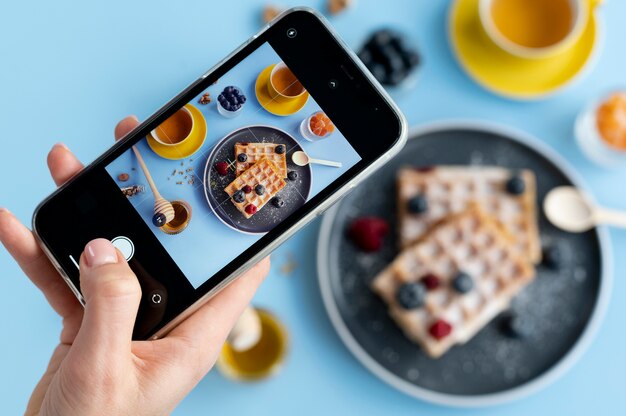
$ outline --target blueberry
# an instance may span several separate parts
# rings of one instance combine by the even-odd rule
[[[454,278],[452,282],[452,285],[455,290],[460,293],[463,294],[467,293],[473,289],[474,285],[473,279],[467,274],[463,272],[459,272]]]
[[[277,196],[272,199],[272,203],[276,208],[280,208],[284,206],[285,204],[284,200],[280,197]]]
[[[399,71],[392,71],[388,76],[387,81],[386,83],[393,86],[399,85],[403,81],[408,77],[407,73],[404,69]]]
[[[237,103],[241,105],[241,104],[245,103],[246,99],[245,96],[238,96],[237,99]]]
[[[225,86],[224,93],[228,94],[232,94],[234,90],[234,87],[232,86],[227,86],[226,88]]]
[[[263,185],[259,184],[254,187],[256,188],[254,188],[257,195],[263,195],[265,192],[265,187]]]
[[[380,63],[372,63],[368,68],[374,77],[380,82],[384,84],[388,83],[387,82],[387,72],[384,65]]]
[[[233,91],[233,95],[237,97],[239,97],[241,95],[241,91],[237,88],[234,88]]]
[[[386,67],[390,74],[401,72],[404,72],[405,68],[404,62],[400,54],[390,47],[386,47],[381,51],[383,56],[382,62]]]
[[[284,145],[279,145],[275,147],[275,153],[280,154],[286,153],[285,152],[286,149]]]
[[[240,203],[244,202],[245,198],[245,195],[243,190],[239,190],[235,192],[232,197],[233,199],[236,203]]]
[[[234,96],[232,95],[228,97],[228,102],[232,104],[232,105],[236,105],[238,102],[237,98]]]
[[[407,207],[410,213],[419,214],[426,212],[428,209],[428,201],[424,195],[418,194],[409,200]]]
[[[289,171],[287,176],[289,180],[294,181],[298,178],[298,173],[295,171]]]
[[[155,213],[153,217],[152,218],[152,223],[157,227],[163,227],[166,223],[166,216],[162,213]]]
[[[534,326],[530,318],[511,311],[503,315],[501,322],[500,328],[504,334],[512,338],[522,339],[526,338],[532,334]]]
[[[226,99],[224,95],[222,94],[221,93],[218,97],[218,102],[222,104],[226,101]]]
[[[398,290],[396,294],[396,299],[401,306],[406,309],[412,309],[420,307],[424,304],[427,291],[425,287],[422,283],[406,283],[401,286]]]
[[[543,249],[542,258],[543,256],[543,264],[547,267],[551,269],[557,269],[560,267],[562,260],[562,256],[561,251],[558,246],[548,246]]]
[[[523,178],[518,175],[514,175],[506,183],[505,187],[507,192],[513,195],[520,195],[524,193],[526,186]]]
[[[246,162],[248,160],[248,156],[244,153],[241,153],[237,155],[237,160],[242,163]]]
[[[405,66],[409,68],[409,69],[413,69],[419,65],[420,59],[419,55],[414,51],[408,51],[402,55],[402,57],[405,63]]]
[[[358,56],[361,61],[366,65],[370,64],[372,61],[372,54],[370,50],[366,48],[364,48],[359,52]]]
[[[391,30],[385,29],[381,29],[383,30],[378,30],[373,36],[372,40],[373,44],[380,45],[386,45],[390,43],[396,35]]]

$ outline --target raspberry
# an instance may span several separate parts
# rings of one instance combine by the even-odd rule
[[[449,335],[452,331],[452,327],[449,323],[442,319],[439,319],[433,323],[429,329],[430,335],[438,340],[442,339]]]
[[[440,279],[434,274],[430,273],[422,277],[421,281],[428,290],[434,290],[439,287],[440,283]]]
[[[245,185],[242,189],[244,193],[248,194],[248,193],[252,192],[252,187],[249,185]]]
[[[418,172],[423,173],[427,173],[433,171],[435,168],[435,166],[428,166],[429,165],[425,166],[417,167],[414,169]]]
[[[245,207],[245,212],[250,215],[252,215],[256,213],[257,212],[257,208],[254,204],[250,204]]]
[[[228,172],[229,166],[227,162],[222,161],[216,163],[215,166],[216,171],[222,176],[224,176],[228,174]]]
[[[386,221],[380,218],[374,217],[362,217],[353,221],[349,228],[348,235],[359,248],[366,252],[374,252],[381,249],[384,237],[389,233],[389,227]]]

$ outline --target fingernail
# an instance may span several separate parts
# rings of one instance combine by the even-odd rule
[[[4,207],[0,207],[0,213],[8,213],[9,211],[8,209]]]
[[[134,115],[132,115],[128,116],[138,122],[139,121],[138,117]]]
[[[117,263],[117,252],[115,248],[111,243],[111,242],[105,239],[97,239],[88,243],[85,248],[85,260],[88,267],[93,268],[109,264]]]
[[[65,150],[69,150],[69,148],[63,143],[62,142],[58,142],[52,147],[55,148],[60,148]]]

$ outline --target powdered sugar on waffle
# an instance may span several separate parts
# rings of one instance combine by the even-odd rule
[[[454,345],[466,342],[496,315],[508,307],[512,298],[534,278],[534,267],[514,249],[511,238],[499,224],[475,206],[471,206],[467,211],[451,217],[435,227],[418,243],[402,251],[392,263],[373,280],[371,287],[388,305],[390,314],[410,340],[420,344],[431,357],[439,357]],[[440,287],[427,293],[424,306],[413,309],[405,309],[396,300],[398,289],[405,283],[418,282],[428,273],[434,273],[441,281]],[[470,292],[463,294],[453,290],[452,279],[460,271],[470,274],[475,286]],[[443,319],[452,326],[452,332],[446,337],[438,340],[429,333],[430,326],[438,319]]]

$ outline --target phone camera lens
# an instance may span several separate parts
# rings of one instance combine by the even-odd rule
[[[292,39],[296,37],[297,35],[297,30],[294,28],[289,28],[286,33],[287,37]]]
[[[339,82],[335,79],[330,79],[328,83],[329,88],[333,90],[337,89],[339,84],[337,83]]]

